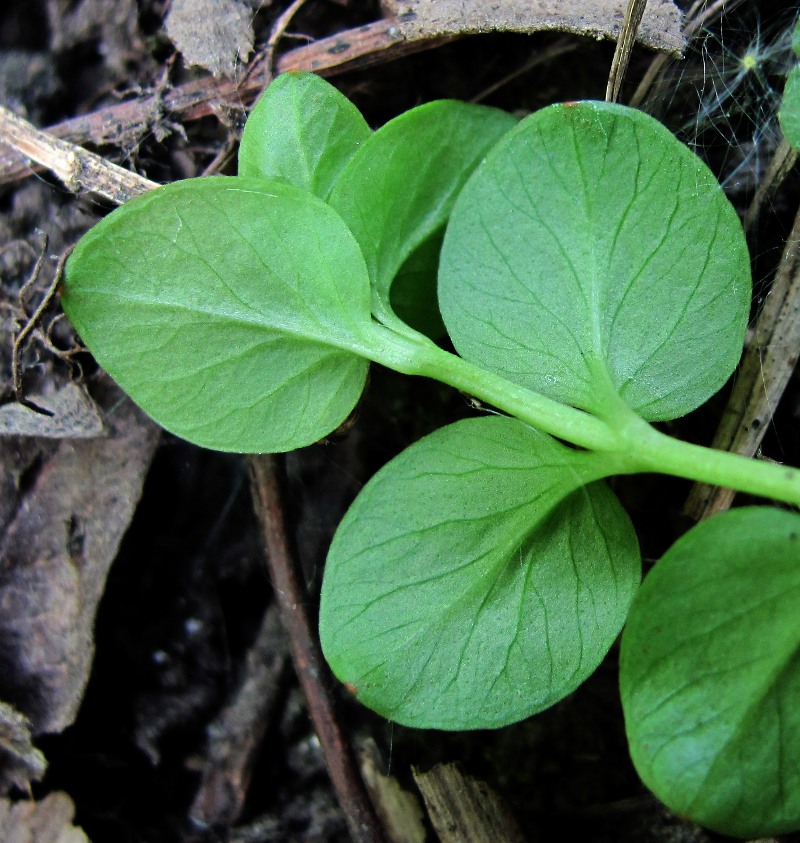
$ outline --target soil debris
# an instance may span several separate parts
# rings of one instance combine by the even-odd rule
[[[166,20],[166,30],[169,36],[188,64],[205,68],[215,76],[235,77],[240,74],[253,49],[254,35],[252,24],[252,13],[246,5],[238,0],[174,0]]]
[[[41,447],[18,478],[0,548],[4,562],[0,575],[0,639],[5,643],[0,693],[30,719],[34,734],[61,731],[75,719],[91,669],[94,650],[93,632],[96,609],[104,590],[106,577],[139,498],[143,482],[159,436],[158,428],[109,384],[101,398],[109,428],[109,437],[84,440],[64,440],[54,449],[40,439]],[[0,465],[5,473],[12,474],[19,441],[9,437],[0,444]]]

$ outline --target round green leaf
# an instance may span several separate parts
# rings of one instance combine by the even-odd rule
[[[398,270],[415,249],[445,224],[455,197],[476,165],[501,136],[517,123],[516,118],[500,110],[456,101],[443,100],[425,104],[402,114],[382,127],[363,143],[344,169],[333,188],[329,201],[352,230],[362,249],[373,284],[376,314],[391,314],[390,289]]]
[[[800,829],[800,515],[766,508],[736,509],[700,524],[678,541],[647,576],[634,604],[622,639],[620,681],[627,730],[633,762],[646,785],[671,809],[720,832],[743,837],[764,837]]]
[[[266,178],[281,178],[322,198],[326,198],[337,176],[358,148],[371,134],[371,130],[358,110],[348,99],[329,83],[312,73],[291,72],[279,75],[266,89],[246,121],[239,150],[239,175]]]
[[[702,403],[725,383],[740,356],[750,301],[749,257],[739,219],[708,168],[654,119],[636,110],[607,103],[582,102],[552,106],[530,115],[496,145],[463,189],[453,209],[442,252],[439,281],[440,309],[456,348],[464,356],[549,397],[599,414],[612,412],[618,396],[648,421],[679,417]]]
[[[172,184],[135,199],[106,217],[82,239],[67,262],[64,310],[98,361],[148,414],[170,431],[205,447],[242,452],[282,451],[309,444],[335,429],[353,408],[363,388],[368,364],[359,354],[371,329],[369,282],[359,248],[340,218],[322,201],[285,183],[239,178],[205,178]]]
[[[786,79],[779,115],[780,126],[787,141],[794,149],[800,149],[800,66],[796,66],[791,71]]]
[[[320,608],[320,633],[324,653],[334,672],[366,705],[393,720],[409,726],[448,729],[491,728],[514,722],[548,707],[572,691],[593,672],[619,633],[638,583],[640,564],[636,539],[629,520],[613,494],[601,483],[583,486],[605,473],[602,456],[572,450],[515,420],[501,416],[466,420],[450,425],[417,442],[383,468],[363,489],[337,530],[326,565]]]

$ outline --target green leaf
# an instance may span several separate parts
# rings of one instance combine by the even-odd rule
[[[246,121],[239,152],[239,175],[283,179],[322,198],[327,197],[336,178],[360,145],[371,135],[371,130],[356,107],[333,86],[313,73],[289,72],[280,75],[268,86]]]
[[[767,508],[745,508],[727,512],[697,526],[676,543],[648,575],[634,603],[622,641],[620,679],[625,718],[633,762],[646,785],[673,810],[722,833],[744,837],[764,837],[800,829],[800,551],[800,515]]]
[[[474,168],[503,134],[516,124],[515,118],[500,110],[454,101],[444,100],[425,104],[402,114],[379,129],[358,149],[335,184],[329,200],[351,229],[362,248],[373,285],[373,305],[375,313],[386,320],[393,321],[389,294],[392,282],[401,266],[417,247],[446,223],[455,197]]]
[[[747,249],[738,217],[707,167],[655,120],[641,112],[618,105],[586,102],[552,106],[529,116],[499,142],[462,191],[453,210],[442,251],[438,289],[442,314],[458,353],[518,383],[560,401],[599,414],[613,414],[620,399],[648,420],[672,419],[696,408],[725,383],[741,353],[750,300],[750,275]]]
[[[98,361],[148,414],[170,431],[205,447],[242,452],[283,451],[313,442],[337,427],[353,408],[364,386],[368,363],[359,354],[372,328],[369,310],[369,280],[357,245],[339,217],[322,201],[285,183],[243,178],[207,178],[175,183],[135,199],[106,217],[80,241],[67,263],[63,308]]]
[[[794,149],[800,150],[800,66],[796,66],[791,71],[786,79],[779,115],[780,126],[787,141]]]
[[[638,582],[640,564],[636,539],[629,520],[613,494],[601,483],[582,485],[606,474],[603,456],[572,450],[515,420],[498,416],[459,421],[417,442],[383,468],[364,488],[338,528],[328,557],[321,596],[320,629],[323,651],[334,672],[365,704],[390,719],[409,726],[448,729],[491,728],[515,722],[549,706],[573,690],[593,672],[619,633]]]

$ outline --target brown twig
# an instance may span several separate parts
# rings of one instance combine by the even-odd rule
[[[480,103],[507,84],[538,66],[567,53],[577,50],[581,45],[579,41],[566,39],[562,39],[547,48],[535,54],[525,63],[474,96],[469,102]]]
[[[780,186],[792,170],[798,159],[798,152],[788,144],[782,135],[769,165],[745,214],[744,221],[745,231],[749,232],[758,219],[761,209],[774,195]]]
[[[306,607],[307,594],[301,580],[287,534],[284,516],[281,470],[277,457],[273,455],[259,455],[250,457],[249,466],[256,514],[261,525],[269,570],[284,627],[288,633],[290,650],[301,687],[304,693],[313,725],[320,741],[332,783],[346,818],[351,836],[358,843],[376,843],[383,840],[383,833],[358,770],[354,754],[334,713],[333,699],[328,688],[329,672],[314,634]]]
[[[59,259],[54,276],[43,298],[31,316],[14,337],[12,351],[12,387],[16,401],[34,411],[49,415],[53,414],[25,398],[23,380],[21,368],[21,358],[25,343],[30,335],[37,326],[41,318],[51,303],[61,282],[64,265],[71,251],[69,248]],[[31,283],[38,275],[44,258],[45,246],[34,268]]]
[[[225,141],[212,160],[202,171],[201,176],[205,177],[209,176],[216,175],[230,164],[235,156],[239,141],[239,133],[229,133]]]
[[[295,0],[292,4],[283,12],[273,25],[265,49],[250,64],[239,84],[241,86],[245,85],[252,76],[257,73],[264,78],[264,88],[274,79],[274,53],[279,42],[294,15],[307,0]],[[232,160],[240,138],[241,131],[228,132],[224,145],[209,164],[203,169],[202,175],[207,176],[216,174]]]
[[[306,0],[294,0],[286,10],[277,18],[272,27],[264,50],[252,61],[245,74],[243,81],[257,72],[265,77],[264,87],[274,78],[275,62],[275,52],[279,42],[297,11],[303,6]]]
[[[233,102],[239,105],[253,101],[269,81],[268,68],[263,65],[251,74],[246,72],[241,83],[226,79],[204,78],[187,83],[164,93],[153,94],[104,108],[90,114],[69,119],[46,129],[49,135],[81,144],[112,145],[131,149],[167,114],[186,122],[213,114],[220,103]],[[349,30],[291,50],[277,60],[276,71],[305,70],[327,75],[390,60],[440,44],[446,39],[432,38],[410,41],[401,36],[394,21],[387,19]],[[27,155],[0,143],[0,184],[13,182],[34,173]],[[5,138],[0,127],[0,140]]]
[[[715,1],[705,6],[694,15],[684,31],[689,38],[703,26],[709,24],[726,13],[730,13],[744,1],[742,0],[713,0]]]

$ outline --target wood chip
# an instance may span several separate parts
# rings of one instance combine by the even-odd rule
[[[545,30],[558,30],[600,39],[617,39],[624,19],[626,0],[583,0],[567,3],[557,0],[505,0],[488,4],[479,0],[384,0],[383,6],[387,13],[398,18],[397,28],[405,38],[414,38],[502,31],[529,33]],[[672,0],[650,0],[637,35],[639,43],[680,57],[685,47],[685,40],[682,30],[681,12]]]
[[[0,838],[6,843],[89,843],[89,839],[83,831],[72,824],[76,807],[67,793],[53,792],[40,802],[28,801],[12,803],[8,800],[0,800]]]
[[[413,769],[414,778],[424,798],[430,819],[441,843],[524,843],[524,837],[502,800],[485,782],[462,773],[457,764],[440,764],[425,774]]]
[[[389,843],[425,843],[426,835],[422,805],[416,795],[403,788],[397,779],[380,771],[385,767],[375,741],[371,738],[367,738],[359,749],[359,754],[362,776],[387,836]]]
[[[59,439],[85,439],[105,435],[104,426],[94,403],[80,386],[74,383],[68,383],[62,388],[49,395],[32,394],[27,396],[30,401],[50,414],[42,413],[16,402],[0,406],[0,436],[32,436]]]

